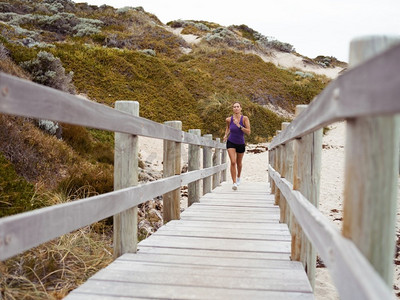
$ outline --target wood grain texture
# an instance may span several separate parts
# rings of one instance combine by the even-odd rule
[[[393,260],[395,248],[396,230],[398,175],[400,124],[399,115],[395,116],[370,116],[351,119],[346,122],[345,176],[343,224],[343,235],[353,241],[391,288],[393,280]],[[353,40],[350,46],[351,66],[358,65],[371,57],[380,53],[400,41],[400,37],[390,38],[384,37],[366,37]],[[365,106],[364,99],[356,99],[360,106]],[[381,95],[376,95],[376,103],[381,105]],[[397,102],[400,102],[400,95],[397,95]]]
[[[215,148],[226,149],[226,145],[212,140],[206,140],[201,137],[169,127],[164,125],[144,118],[131,115],[114,109],[108,106],[91,101],[51,88],[22,79],[0,72],[0,112],[12,115],[29,117],[39,119],[47,119],[65,123],[129,134],[179,142],[200,145],[204,145]]]
[[[390,115],[400,112],[400,101],[398,101],[398,95],[400,95],[400,76],[398,76],[398,72],[400,61],[400,45],[396,45],[382,53],[357,66],[350,69],[333,81],[311,102],[307,111],[289,125],[288,129],[277,136],[271,141],[270,148],[272,149],[281,144],[312,132],[325,126],[335,122],[351,118],[367,116]]]
[[[164,140],[163,145],[163,176],[164,178],[180,174],[181,172],[181,143],[176,142]],[[163,194],[163,222],[166,223],[172,220],[176,220],[180,218],[180,187],[167,193]],[[182,121],[168,121],[163,124],[179,130],[182,128]]]
[[[225,183],[208,194],[201,197],[199,203],[195,203],[183,212],[181,220],[173,220],[160,228],[157,232],[139,243],[137,254],[124,254],[107,267],[96,274],[80,287],[69,294],[66,299],[80,299],[83,295],[88,299],[105,299],[112,297],[167,299],[314,299],[311,288],[301,263],[290,260],[290,235],[286,224],[279,224],[279,210],[273,204],[272,197],[265,192],[266,183],[257,184],[244,182],[240,187],[242,194],[232,191],[230,185]],[[211,202],[218,202],[218,196],[229,197],[243,206],[224,206],[220,207]],[[255,195],[255,202],[263,203],[260,208],[247,205]],[[268,222],[256,223],[253,219],[269,219]],[[193,216],[191,220],[184,219],[185,215]],[[272,213],[276,215],[275,220],[271,220]],[[243,219],[237,218],[240,214],[245,215]],[[228,220],[229,215],[233,216],[232,220]],[[246,198],[240,198],[246,193]]]
[[[270,166],[269,171],[277,186],[285,196],[298,222],[310,241],[312,242],[320,256],[329,269],[341,299],[395,299],[393,292],[386,284],[380,276],[353,243],[349,240],[343,237],[341,234],[320,211],[305,198],[299,191],[293,190],[293,185],[284,178]]]
[[[4,260],[31,248],[82,227],[96,222],[116,214],[175,189],[192,181],[201,179],[214,173],[220,171],[227,166],[220,165],[216,167],[212,167],[206,170],[198,170],[167,178],[132,187],[119,190],[104,194],[36,210],[0,219],[0,259]]]
[[[138,136],[115,132],[114,171],[114,190],[118,190],[123,188],[127,188],[138,184],[138,163],[139,159],[138,154]],[[138,214],[137,205],[115,215],[113,219],[113,244],[114,248],[113,254],[115,258],[125,253],[132,252],[136,252],[138,240],[137,235]],[[134,116],[139,116],[139,103],[135,101],[117,101],[115,104],[117,110],[123,111]]]
[[[189,145],[188,150],[188,171],[199,170],[200,168],[200,146],[196,145]],[[188,184],[188,206],[191,206],[194,202],[199,202],[200,196],[200,181],[198,180],[196,181]],[[189,132],[195,135],[201,136],[201,130],[199,129],[190,129]]]
[[[203,169],[208,168],[212,166],[212,148],[210,147],[205,147],[204,145],[203,150]],[[207,194],[207,193],[211,192],[212,188],[212,177],[210,176],[203,179],[203,194]],[[207,139],[212,140],[212,136],[211,134],[207,134],[202,137],[205,139]]]
[[[212,165],[215,166],[219,165],[221,162],[221,150],[217,148],[213,150],[215,151],[214,152],[212,158]],[[217,173],[215,173],[212,178],[212,189],[214,189],[218,186],[220,185],[220,178],[221,176],[219,172]],[[216,142],[220,142],[220,138],[216,138]]]

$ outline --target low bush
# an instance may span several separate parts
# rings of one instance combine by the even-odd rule
[[[36,59],[28,61],[21,63],[22,67],[31,74],[33,81],[62,91],[67,92],[74,94],[75,92],[75,88],[73,85],[72,80],[73,72],[66,73],[59,58],[57,58],[52,54],[45,51],[40,51],[37,55]]]
[[[0,190],[1,194],[0,199],[0,218],[3,217],[23,212],[31,210],[36,208],[32,200],[35,196],[35,189],[33,185],[26,181],[23,177],[18,175],[12,163],[9,161],[0,153]]]

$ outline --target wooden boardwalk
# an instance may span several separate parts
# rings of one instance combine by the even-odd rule
[[[240,186],[238,191],[232,191],[230,184],[225,183],[200,199],[200,203],[194,204],[181,214],[181,220],[172,221],[160,228],[155,234],[140,242],[137,254],[124,254],[106,268],[98,272],[84,284],[69,294],[65,299],[141,299],[145,298],[158,299],[314,299],[311,287],[301,263],[290,261],[291,238],[286,224],[279,224],[279,208],[274,205],[274,197],[269,192],[267,183],[245,183]]]

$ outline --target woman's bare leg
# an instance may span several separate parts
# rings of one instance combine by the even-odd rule
[[[245,153],[237,153],[236,157],[237,171],[237,177],[240,178],[241,176],[242,166],[242,162],[244,154]]]
[[[234,184],[235,182],[236,184],[236,159],[237,155],[236,150],[235,148],[229,148],[227,149],[231,164],[230,163],[230,168],[231,176]]]

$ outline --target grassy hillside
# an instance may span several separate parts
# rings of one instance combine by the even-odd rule
[[[263,106],[271,103],[293,113],[295,105],[307,103],[324,88],[328,80],[322,76],[303,77],[290,70],[280,69],[270,63],[265,63],[259,56],[243,53],[247,49],[267,52],[272,48],[284,51],[294,51],[291,45],[267,38],[245,25],[225,27],[215,23],[203,21],[175,21],[168,24],[173,28],[182,27],[185,31],[198,34],[203,40],[197,45],[189,45],[180,37],[172,33],[153,15],[140,8],[127,8],[117,9],[104,5],[100,7],[65,0],[17,1],[0,2],[0,28],[2,32],[0,39],[0,70],[5,72],[72,93],[84,94],[90,99],[113,107],[116,100],[135,100],[140,102],[140,115],[157,122],[172,120],[182,120],[184,130],[199,128],[203,134],[213,133],[214,138],[223,136],[226,117],[231,114],[231,104],[235,101],[241,101],[244,114],[249,116],[252,127],[252,135],[246,139],[249,143],[268,140],[285,120]],[[79,189],[79,185],[92,186],[97,193],[112,190],[113,146],[113,133],[62,124],[57,125],[62,128],[61,140],[51,136],[54,141],[48,142],[50,137],[39,129],[35,120],[5,117],[1,125],[4,132],[15,132],[0,141],[0,147],[5,159],[13,165],[18,176],[46,191],[63,189],[67,185],[73,190]],[[88,166],[86,173],[75,169],[78,164]],[[60,162],[61,169],[50,162],[51,158]],[[12,153],[5,151],[11,146],[16,150]]]
[[[250,116],[252,135],[247,138],[247,142],[262,142],[272,137],[284,119],[264,107],[268,104],[272,104],[292,113],[295,105],[308,103],[327,85],[327,78],[319,76],[303,77],[290,70],[281,69],[255,55],[245,54],[244,50],[252,50],[268,54],[272,49],[289,52],[295,51],[293,46],[263,36],[245,25],[224,27],[210,21],[172,21],[167,28],[157,17],[141,8],[127,8],[117,9],[104,5],[100,7],[66,0],[8,0],[0,2],[0,71],[71,93],[82,94],[92,100],[113,107],[116,100],[139,100],[141,116],[155,121],[182,120],[184,130],[199,128],[203,134],[213,133],[214,138],[223,137],[226,117],[232,113],[231,106],[234,101],[241,101],[244,115]],[[113,159],[114,133],[63,124],[54,124],[63,130],[58,137],[43,129],[37,120],[0,115],[0,217],[96,194],[111,191],[113,187]],[[7,274],[0,280],[1,294],[18,299],[27,293],[31,299],[57,299],[66,295],[69,291],[111,260],[111,238],[105,223],[99,223],[35,249],[0,264],[0,272]],[[171,33],[171,28],[183,28],[182,33],[198,35],[201,39],[200,44],[190,45],[178,35]],[[333,59],[320,56],[317,61],[326,65],[340,63]],[[69,275],[62,281],[58,275],[46,277],[49,272]],[[59,257],[65,258],[65,266],[59,266]],[[80,260],[85,250],[89,248],[91,253]],[[44,252],[51,259],[43,259]],[[31,260],[41,256],[43,260]]]

